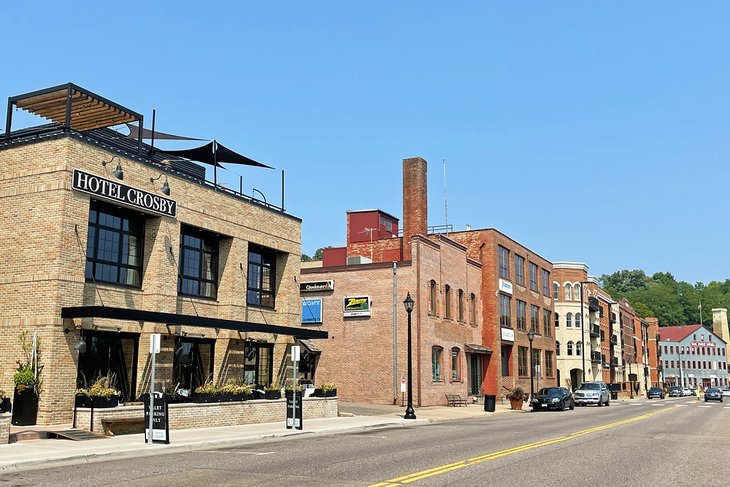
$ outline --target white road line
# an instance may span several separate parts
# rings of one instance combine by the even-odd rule
[[[679,405],[675,405],[675,407],[688,407],[687,404],[677,404]]]
[[[663,404],[658,404],[654,403],[656,404],[651,404],[651,406],[656,407],[665,407],[665,405]]]
[[[711,406],[707,405],[705,406],[696,406],[699,408],[711,408]]]
[[[629,403],[629,405],[637,406],[641,406],[645,404],[641,403]]]

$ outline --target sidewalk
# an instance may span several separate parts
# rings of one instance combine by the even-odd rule
[[[208,428],[170,431],[170,445],[146,445],[142,434],[125,435],[85,441],[74,441],[62,439],[48,439],[25,441],[0,446],[0,475],[13,471],[43,468],[80,463],[103,461],[135,457],[239,446],[270,440],[305,435],[325,435],[384,428],[410,427],[426,425],[434,422],[490,416],[511,411],[508,405],[497,404],[495,413],[485,412],[481,403],[463,407],[451,407],[437,406],[416,408],[417,420],[403,420],[404,408],[399,406],[360,404],[340,402],[340,417],[304,420],[304,430],[286,430],[283,419],[279,422],[226,427]]]

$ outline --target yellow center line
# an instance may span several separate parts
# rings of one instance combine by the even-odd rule
[[[460,461],[424,470],[414,473],[398,477],[374,484],[368,487],[397,487],[430,477],[438,475],[477,464],[486,461],[495,459],[536,448],[543,447],[575,439],[582,436],[650,418],[659,414],[673,410],[675,408],[663,408],[642,415],[611,423],[578,431],[571,434],[550,439],[526,444],[511,448],[474,457]]]

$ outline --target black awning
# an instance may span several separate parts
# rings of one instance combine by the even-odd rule
[[[279,325],[274,325],[196,316],[131,309],[101,306],[82,306],[78,307],[63,307],[61,311],[61,318],[100,318],[160,323],[176,325],[225,329],[244,332],[257,332],[270,333],[311,339],[328,338],[328,333],[323,331]]]
[[[299,341],[301,345],[305,347],[310,353],[318,354],[322,352],[321,351],[314,343],[309,340],[304,339],[300,339]]]
[[[492,354],[493,352],[491,349],[479,344],[467,344],[469,343],[465,344],[465,348],[466,352],[480,354]]]

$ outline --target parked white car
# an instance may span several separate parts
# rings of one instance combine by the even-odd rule
[[[605,382],[585,382],[575,392],[573,396],[576,405],[584,406],[590,404],[597,404],[599,407],[604,405],[609,406],[610,404],[610,393]]]
[[[721,387],[720,389],[723,397],[730,397],[730,387]]]

